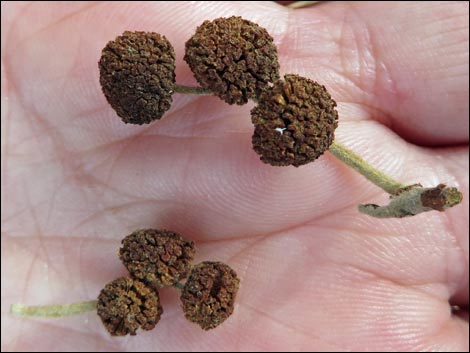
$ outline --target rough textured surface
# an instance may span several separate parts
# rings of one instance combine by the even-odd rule
[[[135,335],[137,329],[149,330],[153,329],[158,322],[163,311],[161,307],[158,292],[141,282],[128,277],[121,277],[107,284],[99,294],[97,306],[97,312],[103,323],[106,328],[112,336],[124,336],[128,334]]]
[[[292,165],[297,167],[315,160],[327,150],[334,140],[334,131],[337,126],[338,115],[335,109],[336,103],[327,91],[325,87],[309,79],[296,75],[285,75],[284,80],[277,81],[274,86],[268,89],[261,95],[258,105],[251,110],[252,122],[256,126],[252,140],[254,150],[260,155],[263,162],[276,166],[285,166]]]
[[[254,23],[238,17],[216,19],[212,21],[206,21],[196,29],[196,33],[186,42],[186,53],[184,59],[189,65],[196,79],[203,88],[212,90],[215,94],[229,104],[245,104],[250,99],[257,97],[261,91],[271,83],[279,78],[279,66],[276,46],[273,43],[273,39],[265,29]]]
[[[131,32],[127,31],[121,36],[117,37],[114,41],[110,41],[103,50],[99,64],[101,85],[108,102],[125,123],[139,124],[145,124],[160,118],[171,106],[175,80],[175,56],[173,47],[165,37],[153,32]]]
[[[448,187],[444,184],[440,184],[433,188],[427,188],[422,192],[421,197],[421,202],[424,207],[428,207],[441,212],[445,211],[446,209],[454,206],[458,204],[462,201],[463,195],[457,188],[453,187]]]
[[[122,240],[122,246],[119,251],[119,257],[132,276],[147,283],[157,287],[170,286],[176,283],[180,280],[186,278],[191,268],[191,263],[194,257],[195,251],[193,242],[186,239],[177,233],[166,230],[144,229],[133,232]]]
[[[239,285],[239,280],[234,270],[224,263],[218,262],[203,262],[193,268],[181,294],[181,299],[185,316],[188,320],[196,323],[205,330],[208,330],[216,327],[228,318],[233,312],[235,299]]]

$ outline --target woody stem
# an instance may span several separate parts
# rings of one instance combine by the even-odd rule
[[[359,156],[345,147],[337,143],[333,143],[330,147],[329,151],[336,157],[361,174],[370,181],[391,195],[389,204],[382,206],[374,204],[369,204],[359,205],[358,209],[362,213],[378,218],[399,218],[413,216],[425,212],[436,210],[441,212],[458,204],[462,201],[463,195],[456,187],[449,187],[443,184],[440,184],[434,187],[426,188],[419,184],[407,185],[400,183],[372,166]]]

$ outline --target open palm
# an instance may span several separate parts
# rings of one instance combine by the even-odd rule
[[[464,310],[452,315],[451,304],[468,309],[468,106],[468,3],[326,3],[293,12],[274,3],[192,2],[104,3],[57,3],[2,4],[2,350],[428,350],[468,350],[468,325]],[[103,46],[125,30],[155,31],[165,35],[176,48],[178,84],[196,85],[191,73],[183,60],[185,42],[203,20],[239,15],[266,27],[278,45],[282,73],[296,73],[323,83],[338,102],[339,122],[336,138],[379,168],[403,182],[435,186],[440,182],[459,187],[465,195],[463,204],[445,213],[434,212],[400,220],[377,220],[358,213],[355,205],[366,202],[386,202],[386,195],[328,154],[301,168],[264,165],[250,147],[253,128],[248,114],[253,105],[228,106],[215,97],[175,95],[172,108],[161,120],[145,126],[124,125],[107,103],[100,89],[97,63]],[[108,335],[95,313],[60,319],[18,318],[8,313],[11,303],[41,304],[68,303],[96,298],[103,285],[126,272],[116,254],[122,238],[138,228],[170,228],[197,242],[197,261],[221,259],[236,270],[242,282],[233,315],[221,326],[207,333],[184,319],[176,288],[161,290],[164,315],[154,331],[140,331],[136,337],[114,338]]]

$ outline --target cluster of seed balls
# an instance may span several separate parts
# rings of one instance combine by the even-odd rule
[[[104,325],[111,335],[116,336],[135,335],[137,329],[150,330],[154,328],[159,321],[163,311],[159,298],[158,289],[167,286],[176,286],[182,280],[187,279],[181,291],[181,300],[185,317],[205,330],[215,328],[229,317],[233,311],[235,299],[239,284],[239,280],[234,270],[224,263],[206,261],[194,266],[191,265],[195,254],[194,243],[183,237],[178,233],[166,230],[145,229],[134,232],[123,239],[119,253],[119,257],[129,272],[130,276],[118,278],[106,285],[101,291],[98,298],[97,312]]]
[[[333,141],[338,118],[336,104],[325,87],[307,78],[292,74],[280,78],[277,48],[268,32],[257,24],[239,17],[228,17],[204,22],[186,43],[186,52],[184,57],[201,87],[208,90],[229,104],[243,105],[251,99],[258,105],[250,112],[255,129],[252,140],[254,150],[260,155],[263,162],[276,166],[299,166],[315,160],[327,150]],[[176,89],[175,76],[175,54],[172,45],[164,36],[150,32],[132,32],[126,31],[103,49],[99,64],[101,85],[108,102],[125,123],[145,124],[161,118],[171,106],[172,96]]]

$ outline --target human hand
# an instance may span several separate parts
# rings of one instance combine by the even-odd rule
[[[469,244],[468,239],[468,3],[328,3],[293,11],[272,3],[251,2],[40,3],[2,5],[2,350],[280,350],[468,350],[468,314],[451,315],[450,303],[468,309]],[[260,24],[270,32],[279,48],[282,73],[296,73],[323,83],[338,103],[339,125],[335,137],[373,164],[402,182],[433,186],[440,182],[458,186],[464,195],[463,204],[444,213],[433,212],[406,219],[378,220],[358,213],[356,204],[385,200],[384,193],[328,154],[302,168],[265,166],[251,148],[250,106],[229,106],[215,98],[175,95],[172,108],[161,120],[145,126],[124,125],[108,105],[100,89],[97,63],[104,45],[125,30],[151,30],[165,35],[176,48],[178,84],[196,84],[183,58],[185,42],[205,19],[238,15]],[[234,314],[219,327],[207,333],[184,319],[175,288],[161,290],[164,315],[155,330],[124,338],[110,337],[95,313],[53,320],[15,317],[8,313],[10,304],[19,302],[32,305],[66,303],[95,299],[104,284],[126,273],[116,254],[121,239],[136,229],[148,227],[172,229],[197,242],[197,262],[208,259],[224,261],[236,270],[241,281]]]

